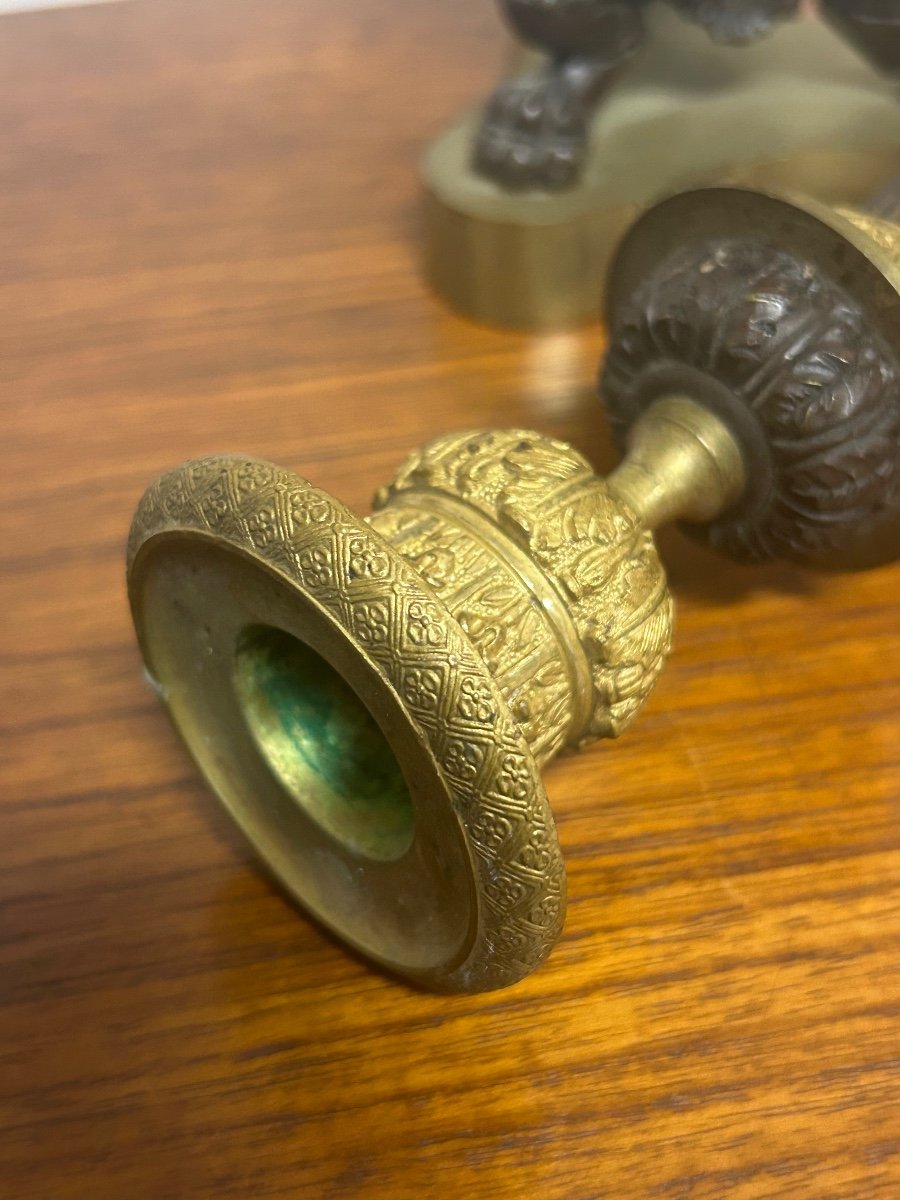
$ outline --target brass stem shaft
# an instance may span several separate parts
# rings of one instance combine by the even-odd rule
[[[725,424],[706,407],[686,397],[672,396],[655,401],[630,428],[628,456],[606,480],[609,491],[625,502],[650,530],[676,518],[692,521],[710,521],[737,501],[746,486],[746,469],[739,446]]]

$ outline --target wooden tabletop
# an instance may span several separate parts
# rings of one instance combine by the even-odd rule
[[[570,439],[605,469],[614,460],[593,388],[602,331],[536,340],[474,327],[446,313],[417,276],[417,154],[448,118],[484,93],[505,58],[503,29],[486,0],[149,0],[0,18],[0,275],[3,400],[0,859],[0,1195],[21,1200],[236,1197],[384,1198],[892,1198],[900,1196],[900,785],[897,566],[858,576],[818,577],[790,568],[740,569],[669,533],[662,544],[679,605],[675,653],[643,716],[624,739],[552,766],[545,775],[569,868],[567,932],[546,966],[512,990],[462,999],[415,993],[351,957],[275,891],[205,789],[144,680],[123,593],[123,549],[131,513],[143,489],[164,467],[216,449],[244,450],[295,468],[360,509],[408,450],[444,429],[523,424]]]

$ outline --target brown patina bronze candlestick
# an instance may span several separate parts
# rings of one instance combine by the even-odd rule
[[[555,754],[621,733],[637,714],[670,651],[672,604],[651,530],[679,517],[719,549],[748,559],[777,556],[833,566],[897,553],[889,532],[897,511],[900,317],[895,230],[889,223],[823,214],[745,192],[714,191],[675,199],[644,218],[625,241],[613,271],[610,351],[602,389],[629,450],[621,466],[604,481],[573,447],[531,431],[473,432],[437,438],[407,460],[377,496],[372,517],[357,517],[327,492],[264,461],[222,456],[188,463],[153,484],[136,510],[129,547],[129,588],[135,623],[150,677],[209,784],[277,876],[308,910],[363,954],[420,985],[448,991],[476,991],[514,983],[543,960],[561,932],[565,905],[564,868],[539,771]]]

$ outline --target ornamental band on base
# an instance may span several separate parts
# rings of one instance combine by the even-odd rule
[[[129,595],[147,670],[208,782],[276,875],[315,916],[373,961],[421,985],[447,991],[476,991],[513,983],[543,961],[563,928],[565,873],[539,769],[556,754],[623,731],[643,704],[670,648],[672,605],[650,531],[678,516],[719,549],[749,559],[777,555],[824,566],[870,565],[898,554],[900,399],[898,264],[893,226],[754,193],[717,189],[671,200],[643,218],[620,249],[611,281],[611,345],[602,388],[629,454],[605,482],[571,446],[530,431],[477,432],[440,437],[409,458],[376,497],[376,513],[365,521],[304,480],[261,461],[221,456],[187,464],[152,485],[136,511],[129,547]]]

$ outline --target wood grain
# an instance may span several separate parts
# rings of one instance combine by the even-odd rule
[[[472,327],[441,310],[417,278],[415,156],[443,122],[486,90],[504,55],[501,26],[486,0],[149,0],[139,3],[5,17],[0,25],[0,322],[4,467],[0,480],[2,777],[0,799],[0,1195],[58,1200],[88,1197],[515,1197],[710,1200],[766,1197],[893,1198],[900,1194],[900,769],[896,567],[858,576],[816,577],[786,568],[740,570],[669,534],[663,544],[679,603],[676,653],[643,718],[621,742],[555,765],[547,776],[568,861],[571,902],[566,937],[543,970],[509,992],[456,1000],[414,993],[357,963],[284,901],[219,814],[143,681],[123,595],[123,547],[132,507],[160,469],[195,454],[238,448],[296,468],[360,509],[403,454],[436,431],[521,423],[571,439],[604,467],[613,459],[592,389],[601,331],[537,341]]]

